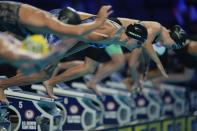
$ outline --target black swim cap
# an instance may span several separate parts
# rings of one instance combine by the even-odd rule
[[[62,9],[59,13],[58,19],[63,22],[65,23],[74,25],[81,24],[81,20],[79,14],[78,15],[77,11],[70,7],[65,7],[67,8]]]
[[[186,44],[187,35],[185,31],[180,27],[182,26],[176,25],[174,26],[170,29],[170,36],[175,42],[179,49],[180,48],[181,48],[185,46]]]
[[[141,24],[137,23],[133,24],[131,24],[127,27],[126,32],[125,32],[128,37],[135,39],[141,42],[144,42],[147,38],[148,33],[146,28]]]

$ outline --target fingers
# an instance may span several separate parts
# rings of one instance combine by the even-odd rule
[[[106,17],[107,17],[112,13],[114,12],[111,10],[109,10],[113,7],[109,5],[110,6],[105,6],[103,10],[104,10],[104,13],[106,13]]]
[[[112,10],[110,11],[109,11],[107,16],[109,16],[115,11]]]
[[[106,6],[102,6],[101,9],[102,10],[108,12],[109,12],[109,10],[113,7],[110,5],[104,5]]]
[[[98,14],[97,17],[103,19],[103,20],[106,19],[109,15],[113,13],[113,12],[114,11],[110,10],[112,6],[110,5],[106,5],[108,6],[102,6],[101,9],[100,9]]]

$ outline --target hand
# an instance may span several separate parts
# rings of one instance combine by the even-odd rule
[[[109,9],[111,9],[111,6],[109,5],[107,6],[102,6],[97,14],[97,19],[95,20],[101,22],[102,25],[104,22],[105,22],[109,15],[113,13],[113,11]]]

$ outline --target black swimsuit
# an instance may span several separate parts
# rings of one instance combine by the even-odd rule
[[[17,35],[17,36],[24,37],[27,35],[25,31],[26,30],[23,25],[20,24],[19,19],[19,11],[21,4],[22,3],[7,1],[0,1],[0,31],[5,32],[3,31],[8,31],[13,33]]]

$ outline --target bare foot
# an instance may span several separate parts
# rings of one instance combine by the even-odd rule
[[[7,104],[9,104],[8,98],[7,100],[5,93],[4,95],[4,88],[0,88],[0,102]]]
[[[46,91],[49,96],[50,97],[54,99],[58,99],[58,97],[56,97],[53,93],[53,86],[52,86],[47,82],[49,81],[45,81],[44,83],[43,81],[43,84],[46,89]]]
[[[86,83],[87,87],[93,91],[96,95],[101,96],[102,96],[101,92],[97,90],[96,83],[92,81],[90,81]]]
[[[132,92],[133,87],[132,86],[132,85],[129,81],[125,80],[123,82],[126,86],[128,91],[131,92]]]

